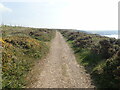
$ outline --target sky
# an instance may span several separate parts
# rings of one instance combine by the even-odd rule
[[[68,29],[72,29],[85,30],[89,31],[90,30],[94,31],[99,30],[118,30],[118,1],[120,1],[120,0],[33,0],[1,0],[0,3],[0,22],[5,24],[12,25],[18,25],[34,27],[47,28],[51,28]]]

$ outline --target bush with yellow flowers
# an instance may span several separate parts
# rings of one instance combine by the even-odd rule
[[[25,86],[27,82],[25,79],[25,78],[30,70],[32,69],[32,67],[37,60],[39,60],[48,53],[49,49],[49,47],[47,43],[52,39],[51,36],[53,37],[54,36],[54,32],[52,31],[47,31],[51,33],[46,33],[46,37],[50,39],[49,40],[43,39],[43,36],[32,36],[28,34],[31,32],[36,32],[40,33],[44,35],[47,30],[46,31],[38,29],[22,27],[16,27],[6,26],[2,26],[3,30],[2,28],[3,36],[1,40],[0,38],[0,40],[2,43],[3,50],[2,51],[2,85],[3,88],[18,88],[25,87]],[[39,37],[39,39],[35,39],[38,37]]]

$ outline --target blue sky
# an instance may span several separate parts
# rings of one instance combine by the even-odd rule
[[[64,13],[62,12],[65,6],[65,2],[64,4],[59,4],[61,3],[54,5],[44,2],[43,3],[37,2],[32,3],[34,2],[10,2],[8,3],[2,3],[6,6],[12,10],[12,12],[10,13],[5,13],[1,16],[3,16],[3,22],[6,23],[16,25],[30,26],[39,27],[44,27],[55,28],[59,27],[58,28],[62,27],[65,28],[64,24],[62,24],[66,22],[64,18],[63,20]]]
[[[6,24],[17,25],[29,26],[33,27],[50,28],[61,28],[87,30],[117,30],[118,28],[118,6],[117,7],[118,3],[119,0],[49,0],[29,1],[27,0],[26,2],[24,1],[20,1],[18,0],[18,2],[12,1],[10,2],[2,0],[4,1],[0,3],[0,9],[2,12],[2,18],[2,22]],[[2,11],[7,11],[5,12]]]

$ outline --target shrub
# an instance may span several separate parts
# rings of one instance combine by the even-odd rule
[[[36,35],[35,37],[31,36],[32,35],[36,32],[41,33],[39,34],[45,35],[42,33],[46,32],[46,37],[47,39],[48,37],[50,41],[54,36],[54,32],[52,31],[37,29],[32,28],[20,27],[2,26],[3,30],[2,28],[3,35],[2,40],[3,43],[2,44],[3,49],[2,54],[2,77],[3,81],[2,82],[2,87],[5,88],[20,88],[25,87],[27,81],[25,80],[25,76],[26,78],[28,72],[29,72],[36,61],[39,60],[48,53],[49,47],[47,43],[46,45],[46,40],[48,42],[48,38],[47,40],[45,39],[46,38],[42,39],[43,37],[39,35],[40,36]],[[35,39],[36,38],[41,38],[41,40]]]
[[[60,31],[63,35],[70,43],[75,52],[77,58],[78,63],[80,63],[85,66],[88,72],[91,73],[91,76],[94,81],[94,84],[99,88],[120,88],[120,43],[118,38],[118,40],[116,39],[104,37],[96,34],[88,34],[78,31],[80,32],[73,31],[69,31],[65,30],[67,31]]]

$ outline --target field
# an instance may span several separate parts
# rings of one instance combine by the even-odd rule
[[[120,44],[119,40],[112,38],[110,38],[94,34],[88,34],[84,32],[76,31],[61,30],[60,32],[62,33],[66,40],[70,45],[73,49],[77,59],[78,63],[84,65],[88,73],[90,73],[96,87],[101,88],[120,88]]]
[[[2,80],[3,78],[2,87],[5,88],[17,88],[26,87],[24,86],[28,83],[27,82],[25,79],[28,73],[31,69],[35,62],[46,56],[49,51],[49,45],[51,40],[54,36],[55,32],[54,30],[42,29],[34,28],[22,27],[8,26],[4,25],[3,27],[2,25],[2,38],[0,38],[0,42],[2,42]]]

